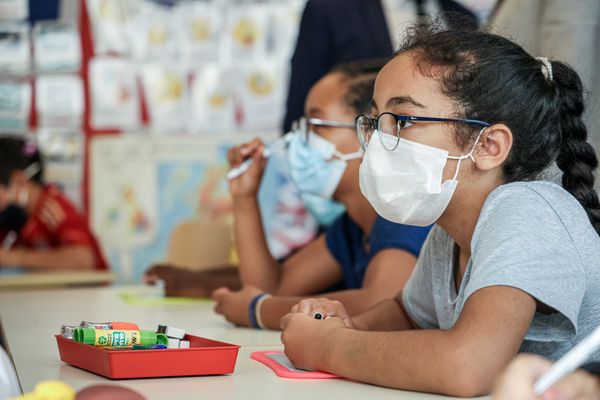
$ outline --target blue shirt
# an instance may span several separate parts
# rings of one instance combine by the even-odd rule
[[[431,227],[418,227],[393,223],[381,217],[377,218],[372,228],[370,236],[364,234],[362,230],[351,218],[348,214],[344,213],[325,231],[327,248],[340,265],[342,269],[344,284],[347,289],[362,288],[365,274],[371,259],[380,251],[386,249],[398,249],[406,251],[417,257]],[[364,249],[368,247],[368,252]]]

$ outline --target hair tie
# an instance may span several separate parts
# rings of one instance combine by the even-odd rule
[[[547,81],[553,81],[553,74],[551,62],[548,58],[544,57],[536,57],[536,60],[540,61],[542,64],[541,69],[544,76]]]
[[[27,157],[31,157],[37,154],[38,152],[38,148],[37,144],[33,141],[31,140],[27,140],[23,145],[22,150],[22,154]]]

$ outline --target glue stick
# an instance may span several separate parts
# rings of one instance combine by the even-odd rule
[[[105,330],[86,328],[79,328],[75,331],[74,340],[78,342],[100,347],[132,347],[135,345],[143,345],[168,344],[168,339],[166,335],[146,330]]]

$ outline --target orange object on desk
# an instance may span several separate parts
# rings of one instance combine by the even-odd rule
[[[60,358],[64,362],[96,374],[112,379],[155,378],[162,377],[216,375],[230,374],[234,372],[237,356],[240,346],[186,334],[184,339],[190,341],[190,348],[182,349],[134,350],[110,350],[80,343],[56,335]]]

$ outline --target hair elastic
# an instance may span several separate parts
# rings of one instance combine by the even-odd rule
[[[547,81],[553,81],[553,74],[551,62],[548,58],[544,57],[536,57],[536,60],[540,61],[542,64],[542,72]]]

